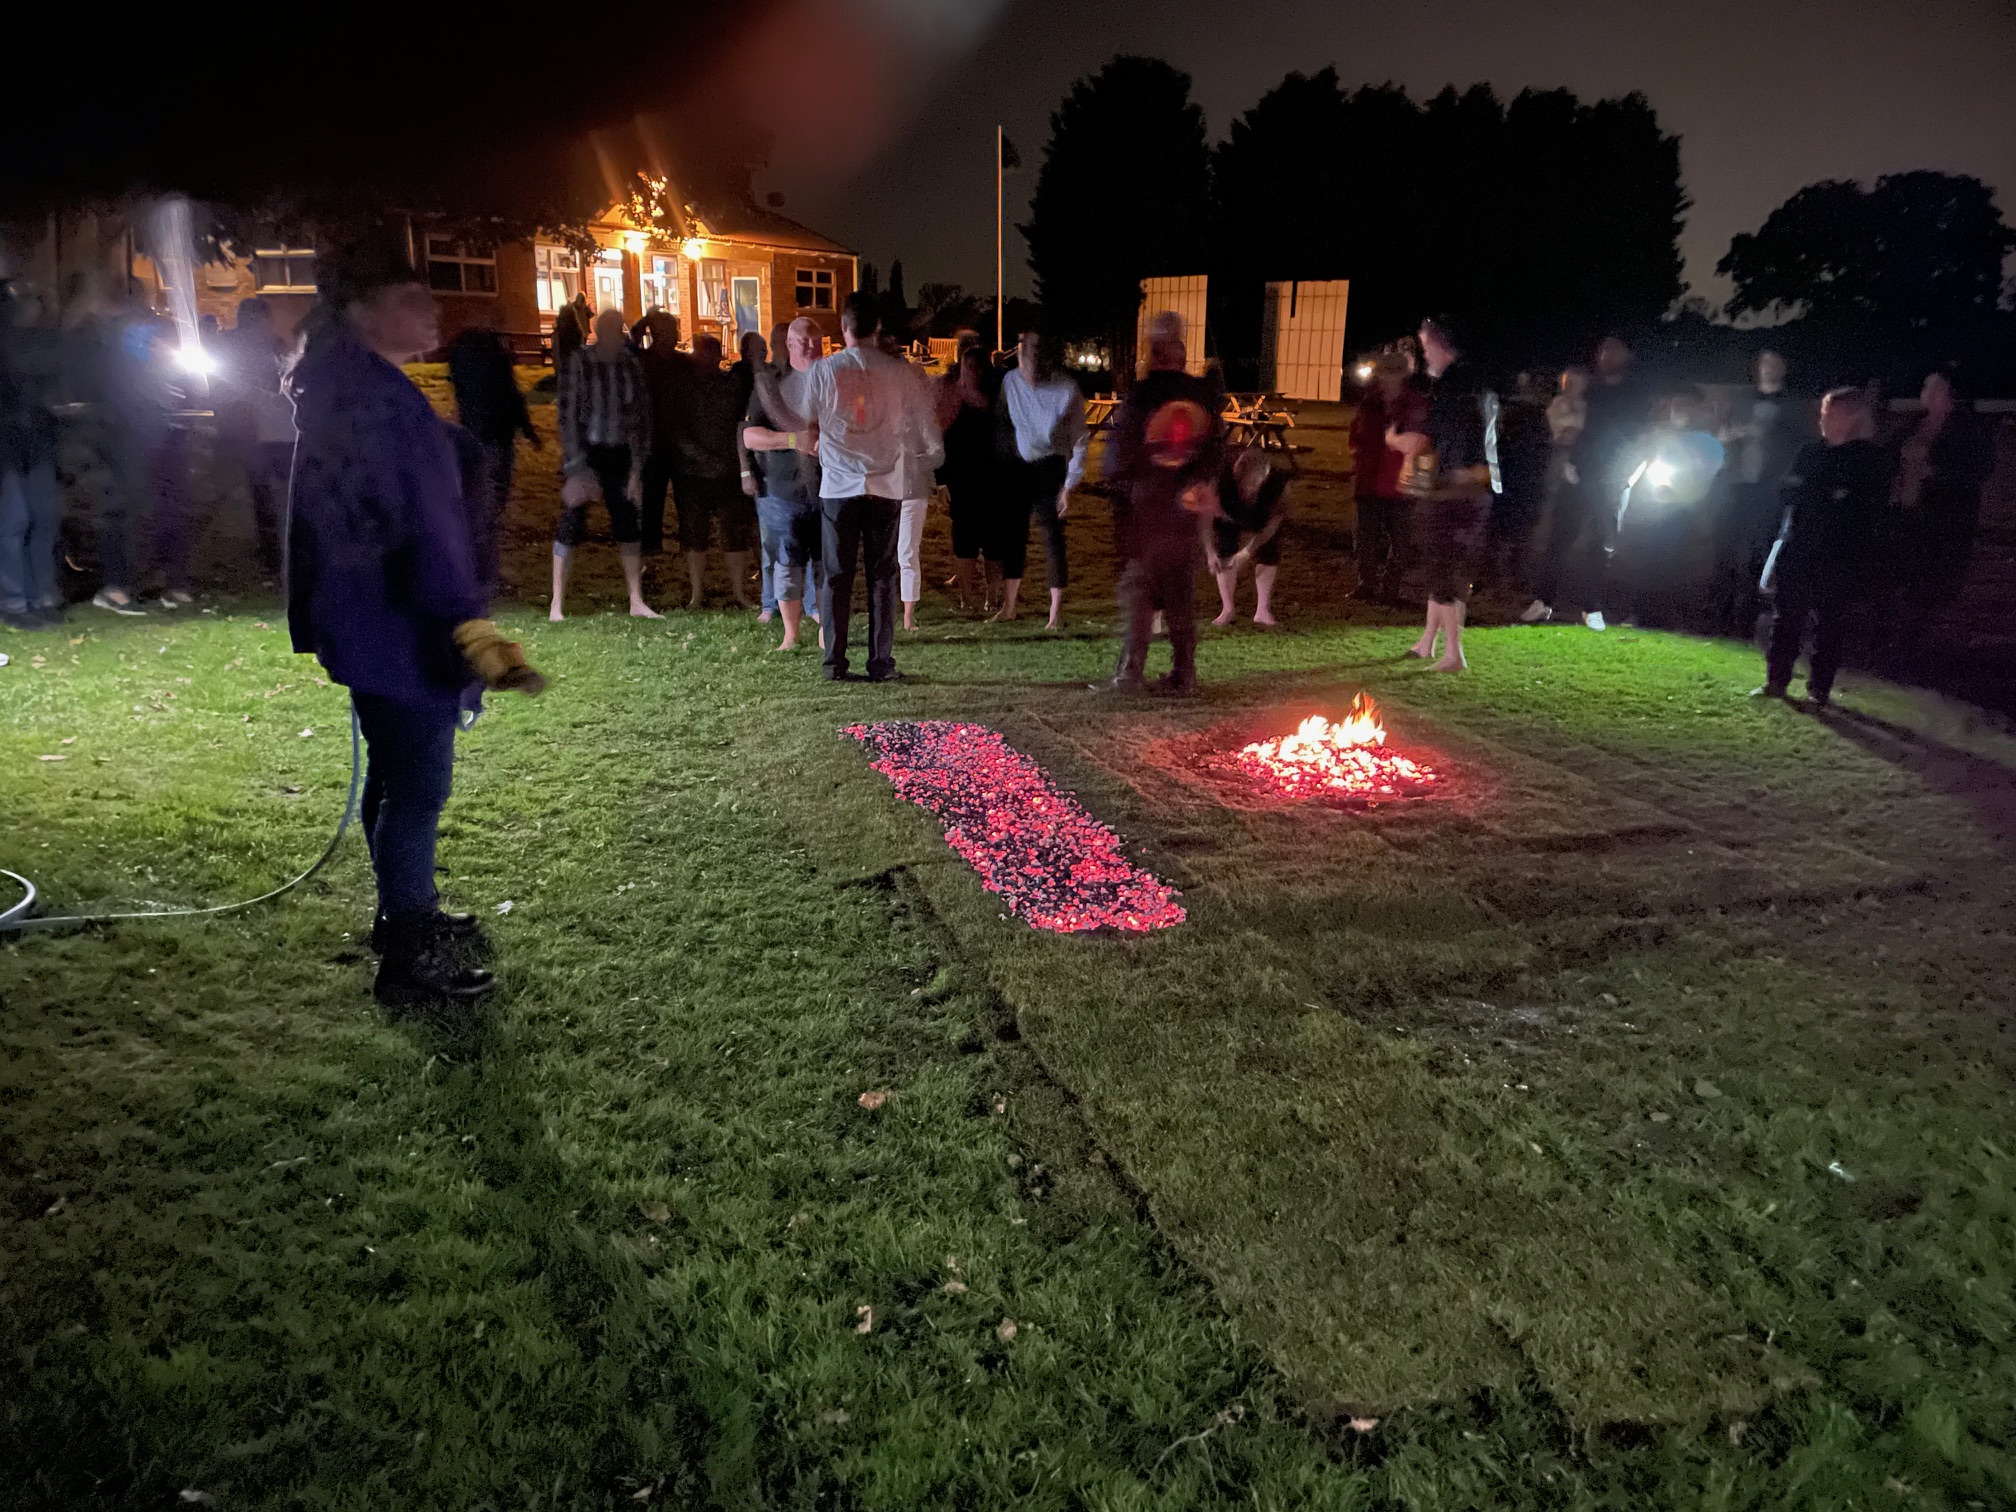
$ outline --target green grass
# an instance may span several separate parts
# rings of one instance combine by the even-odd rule
[[[1294,633],[1213,635],[1201,707],[1105,703],[1077,688],[1111,658],[1096,507],[1074,523],[1089,578],[1066,636],[937,620],[901,654],[917,681],[895,689],[822,686],[746,618],[510,620],[555,685],[542,702],[499,705],[465,741],[442,847],[451,898],[490,917],[505,988],[494,1021],[459,1031],[385,1020],[367,998],[369,881],[359,844],[284,903],[206,924],[136,925],[1,944],[0,1467],[17,1505],[154,1508],[201,1489],[223,1506],[414,1507],[1995,1507],[2016,1499],[2009,959],[2016,766],[2009,739],[1952,709],[1865,683],[1835,722],[1745,700],[1757,666],[1743,649],[1633,633],[1479,631],[1460,680],[1395,662],[1408,630],[1314,616],[1336,506],[1312,471],[1285,590]],[[317,852],[348,780],[343,702],[248,604],[177,625],[94,622],[0,672],[1,864],[69,906],[228,899],[263,889]],[[1056,939],[1015,924],[837,729],[873,714],[985,718],[1034,755],[1184,890],[1190,921],[1150,939]],[[1274,727],[1365,685],[1387,705],[1395,742],[1436,752],[1453,774],[1447,797],[1366,814],[1228,804],[1178,759],[1196,731]],[[515,535],[518,580],[539,571],[539,476]]]

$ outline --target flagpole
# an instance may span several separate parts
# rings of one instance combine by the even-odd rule
[[[1004,343],[1003,278],[1003,163],[1003,128],[997,122],[996,159],[996,323],[997,327],[995,350],[1001,351]]]

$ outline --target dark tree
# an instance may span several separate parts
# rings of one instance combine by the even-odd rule
[[[906,339],[911,335],[913,315],[906,298],[902,259],[894,259],[890,265],[887,287],[881,292],[879,310],[883,329]]]
[[[1812,183],[1774,210],[1758,230],[1738,236],[1717,268],[1737,284],[1729,314],[1801,314],[1817,328],[1847,339],[1915,348],[1961,337],[1968,326],[1990,324],[2002,299],[2002,265],[2016,244],[1986,182],[1956,173],[1891,173],[1867,189],[1843,179]]]
[[[1350,278],[1352,341],[1364,346],[1408,332],[1427,311],[1465,313],[1485,346],[1506,357],[1577,351],[1606,329],[1649,327],[1680,293],[1678,232],[1686,201],[1680,186],[1677,138],[1664,134],[1641,96],[1584,105],[1567,91],[1524,92],[1507,107],[1487,88],[1448,89],[1421,105],[1392,85],[1344,93],[1332,68],[1310,76],[1292,74],[1235,122],[1213,158],[1217,256],[1214,262],[1214,321],[1228,353],[1257,351],[1258,287],[1268,279]]]
[[[1027,241],[1042,306],[1062,337],[1106,339],[1121,347],[1132,339],[1142,277],[1206,272],[1208,255],[1209,167],[1203,111],[1189,98],[1190,78],[1161,60],[1122,55],[1078,83],[1054,113],[1027,225],[1020,228]]]

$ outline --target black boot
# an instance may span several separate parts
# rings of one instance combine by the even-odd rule
[[[452,935],[442,927],[441,915],[430,911],[387,918],[383,932],[384,951],[373,992],[379,1003],[396,1008],[471,1006],[492,992],[496,984],[490,972],[467,965]]]
[[[488,957],[490,947],[476,914],[457,912],[435,912],[432,916],[439,931],[469,953],[482,958]],[[387,916],[380,914],[375,916],[368,942],[372,951],[382,956],[386,948],[387,930]]]

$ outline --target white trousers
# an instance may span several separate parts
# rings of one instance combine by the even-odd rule
[[[901,504],[897,551],[900,599],[906,603],[918,602],[922,595],[921,545],[929,502],[927,498],[904,499]]]

